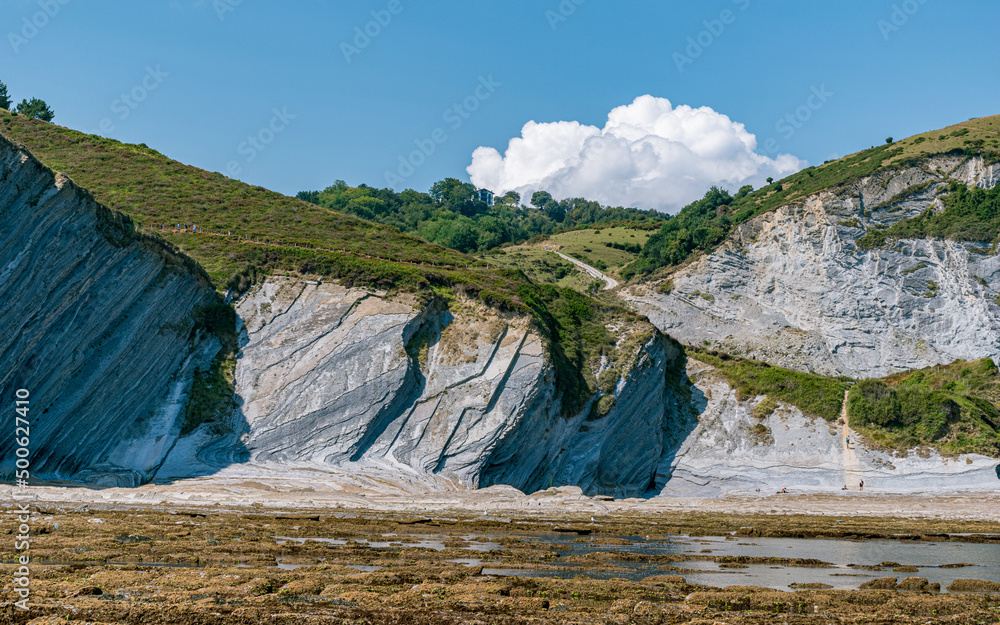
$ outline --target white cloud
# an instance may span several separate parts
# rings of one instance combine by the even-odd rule
[[[734,191],[746,183],[760,187],[768,177],[781,178],[805,167],[807,163],[787,153],[773,158],[757,153],[757,139],[743,125],[707,107],[673,106],[667,99],[644,95],[629,105],[613,109],[603,129],[574,122],[526,123],[520,137],[512,138],[504,156],[491,147],[480,147],[472,154],[472,163],[467,169],[473,184],[500,192],[517,190],[526,201],[534,191],[545,190],[557,198],[582,197],[606,204],[652,208],[673,213],[702,196],[714,184]]]

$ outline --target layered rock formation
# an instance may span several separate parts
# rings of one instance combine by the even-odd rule
[[[939,192],[952,180],[988,188],[1000,181],[1000,166],[985,167],[980,159],[940,156],[923,166],[885,171],[765,214],[741,225],[723,246],[673,273],[669,295],[647,286],[631,287],[625,295],[661,329],[688,344],[707,342],[716,349],[788,367],[825,374],[872,377],[956,360],[1000,356],[1000,257],[983,246],[939,240],[905,240],[885,249],[861,250],[855,241],[874,227],[887,226],[931,208],[940,209]]]
[[[238,408],[223,424],[209,424],[181,438],[195,372],[209,367],[221,343],[196,321],[218,299],[205,271],[165,243],[136,234],[126,218],[111,213],[65,177],[57,177],[20,148],[0,139],[0,291],[6,304],[0,311],[0,396],[12,398],[18,388],[30,391],[32,476],[131,487],[148,481],[212,474],[232,464],[332,472],[368,472],[379,479],[415,482],[423,488],[462,488],[506,483],[529,491],[553,485],[577,485],[590,493],[641,494],[656,486],[658,467],[679,441],[672,420],[684,413],[681,348],[643,322],[619,330],[628,361],[616,389],[597,407],[597,394],[580,415],[564,415],[549,348],[528,317],[510,316],[464,300],[455,316],[439,303],[391,301],[375,293],[294,279],[272,278],[236,303],[242,347],[237,355],[235,389]],[[13,435],[0,441],[0,471],[12,478],[15,459]]]
[[[688,374],[694,386],[693,400],[698,413],[698,425],[683,443],[667,470],[672,476],[661,494],[666,497],[714,497],[735,493],[770,495],[787,487],[792,493],[837,493],[845,485],[856,492],[862,479],[868,492],[887,493],[953,494],[960,491],[994,491],[999,484],[996,459],[974,454],[946,458],[931,450],[915,453],[890,453],[865,447],[854,433],[845,427],[843,419],[832,422],[806,415],[793,406],[781,404],[766,418],[754,417],[754,409],[764,398],[739,399],[725,378],[712,367],[691,358],[688,365]],[[847,435],[851,437],[851,446],[846,443]]]
[[[430,489],[508,484],[529,492],[553,485],[575,485],[592,494],[637,495],[655,487],[658,466],[679,442],[675,423],[688,413],[682,397],[682,353],[678,345],[640,323],[626,332],[646,331],[649,337],[635,349],[634,364],[613,391],[614,405],[604,412],[588,407],[579,415],[564,416],[545,342],[526,317],[506,315],[464,300],[455,316],[443,306],[390,301],[370,292],[276,277],[255,288],[236,305],[243,324],[243,345],[236,365],[236,392],[242,406],[230,425],[247,449],[250,464],[279,468],[309,466],[324,470],[380,474],[387,480],[417,482]],[[189,471],[196,456],[209,465],[237,459],[223,457],[233,444],[201,444],[179,446],[179,458],[162,473]]]
[[[196,328],[194,313],[216,297],[203,272],[161,244],[135,236],[126,221],[108,211],[65,177],[57,177],[23,150],[0,137],[0,298],[4,303],[0,310],[0,392],[13,416],[15,390],[29,391],[30,467],[32,476],[69,477],[94,482],[126,485],[140,484],[155,472],[179,434],[194,369],[207,364],[220,346],[217,340]],[[14,472],[14,418],[10,418],[10,434],[0,438],[0,467],[9,480]]]

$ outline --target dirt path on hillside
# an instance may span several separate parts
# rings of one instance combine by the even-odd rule
[[[553,251],[558,255],[564,259],[576,265],[593,277],[603,281],[606,283],[604,290],[611,290],[619,286],[619,282],[602,273],[597,269],[583,262],[561,253],[557,251]]]
[[[855,450],[856,441],[856,435],[850,430],[847,411],[847,399],[849,391],[845,391],[841,414],[841,418],[843,422],[841,438],[841,443],[844,449],[843,453],[844,479],[844,483],[852,490],[857,489],[863,477],[862,469]]]

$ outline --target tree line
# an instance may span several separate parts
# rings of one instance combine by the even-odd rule
[[[605,207],[596,202],[578,198],[556,200],[547,192],[536,192],[531,199],[531,206],[522,205],[520,195],[515,191],[496,197],[494,205],[490,206],[476,197],[478,189],[473,185],[454,178],[448,178],[434,184],[427,194],[410,189],[400,192],[361,185],[353,188],[340,179],[322,191],[306,191],[298,193],[297,198],[325,207],[352,214],[365,219],[397,227],[401,231],[465,253],[489,250],[505,244],[525,241],[535,236],[551,234],[593,224],[619,222],[658,222],[666,217],[655,211],[621,207]]]

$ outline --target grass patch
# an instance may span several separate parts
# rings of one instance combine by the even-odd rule
[[[638,324],[639,318],[620,307],[595,301],[573,290],[535,284],[517,267],[504,267],[401,233],[397,228],[365,220],[174,161],[143,145],[128,144],[17,116],[0,123],[0,134],[22,144],[48,167],[66,174],[108,209],[103,232],[113,242],[143,238],[211,283],[220,293],[228,289],[242,290],[269,275],[291,273],[336,280],[346,286],[416,294],[427,302],[435,296],[434,288],[460,293],[506,311],[530,315],[548,341],[565,410],[579,409],[598,386],[591,360],[606,352],[616,359],[615,340],[605,328],[612,323]],[[198,323],[207,331],[220,331],[236,313],[223,303],[198,311]],[[220,388],[218,374],[205,374],[194,398]],[[196,406],[189,422],[200,423],[209,409]]]
[[[937,366],[899,374],[876,380],[863,380],[850,390],[848,402],[848,411],[851,427],[880,445],[892,449],[905,450],[924,445],[932,447],[949,456],[971,452],[1000,458],[1000,372],[990,358],[977,361],[956,361],[949,365]]]
[[[744,401],[757,396],[765,396],[773,402],[777,401],[796,406],[805,414],[820,417],[828,421],[834,421],[840,416],[844,394],[849,386],[850,380],[846,378],[833,378],[795,371],[752,360],[739,358],[718,352],[705,350],[697,347],[687,347],[687,354],[718,369],[736,391],[738,400]],[[772,404],[765,404],[763,411]]]
[[[196,371],[193,382],[190,399],[186,408],[184,420],[181,431],[181,436],[185,436],[193,432],[202,425],[209,423],[215,424],[215,434],[221,433],[223,421],[238,407],[235,398],[234,376],[236,361],[234,352],[226,352],[217,356],[207,371]]]

